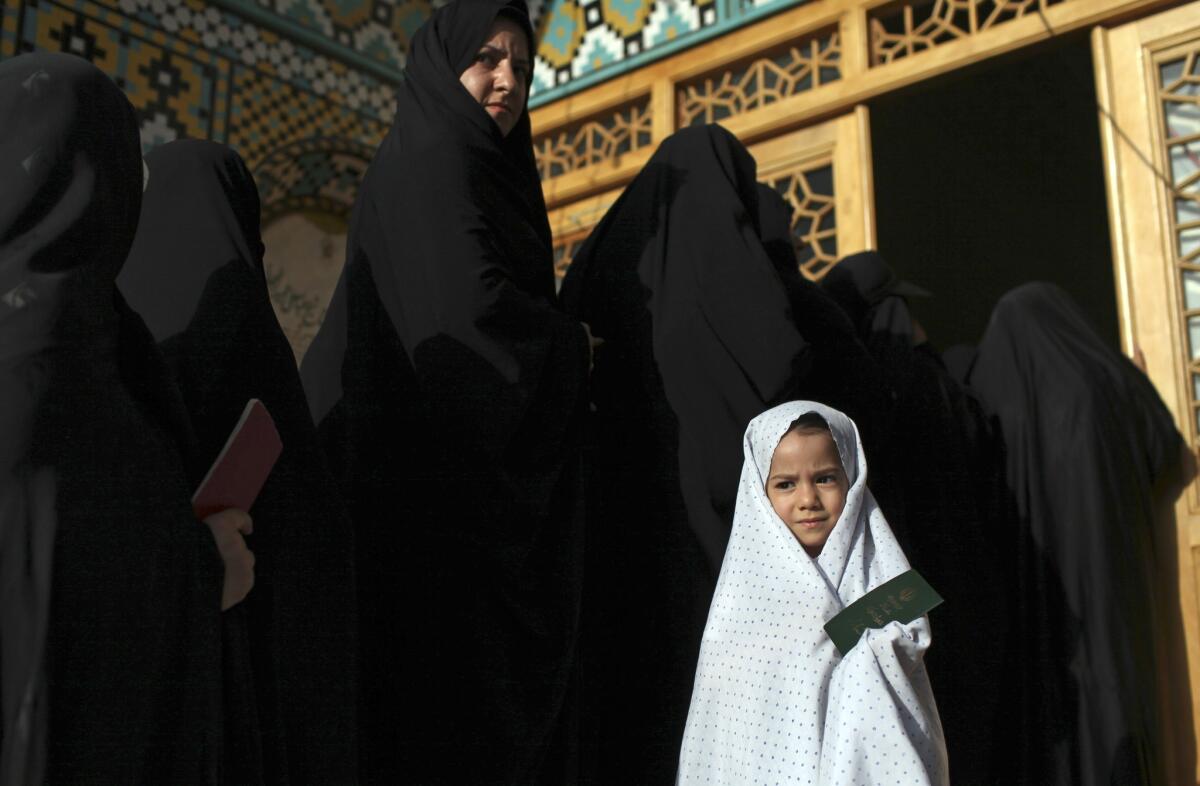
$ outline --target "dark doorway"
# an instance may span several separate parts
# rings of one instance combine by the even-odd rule
[[[901,276],[934,292],[933,300],[914,300],[912,306],[935,345],[944,348],[960,342],[975,343],[983,332],[996,299],[1024,281],[1043,280],[1060,285],[1080,303],[1100,333],[1117,345],[1118,327],[1104,177],[1089,38],[1079,35],[945,77],[876,100],[870,106],[879,250]]]

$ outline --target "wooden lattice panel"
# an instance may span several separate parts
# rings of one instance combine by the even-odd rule
[[[556,278],[556,284],[560,284],[575,255],[589,236],[590,231],[580,233],[576,233],[556,239],[553,244],[554,270]]]
[[[793,208],[791,231],[799,268],[803,274],[812,280],[819,280],[836,261],[838,253],[834,179],[832,162],[767,177],[766,182],[786,199]],[[573,229],[554,239],[553,250],[555,275],[559,283],[576,255],[594,227],[583,230]]]
[[[1200,433],[1200,50],[1193,50],[1185,55],[1171,57],[1157,64],[1158,90],[1162,108],[1164,151],[1172,198],[1171,217],[1176,265],[1181,277],[1182,311],[1188,346],[1187,364],[1190,380],[1187,386],[1197,433]]]
[[[764,56],[740,63],[683,85],[677,91],[678,127],[711,123],[765,106],[785,98],[840,79],[840,43],[836,28],[812,36]]]
[[[1013,19],[1044,12],[1048,7],[1068,0],[905,0],[877,9],[870,17],[871,66],[883,65],[954,40],[965,38]]]
[[[771,178],[769,184],[790,203],[794,210],[792,221],[792,238],[801,272],[811,280],[819,280],[836,261],[838,253],[833,170],[832,164],[825,165]]]
[[[556,177],[615,158],[619,156],[650,145],[652,141],[650,98],[645,98],[564,129],[556,130],[535,139],[533,144],[539,175],[542,180]]]

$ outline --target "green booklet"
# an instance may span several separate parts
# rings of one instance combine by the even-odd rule
[[[943,602],[941,598],[916,570],[910,569],[869,592],[844,609],[826,623],[824,627],[840,653],[845,656],[859,640],[863,631],[869,628],[881,628],[893,620],[905,624],[915,620]]]

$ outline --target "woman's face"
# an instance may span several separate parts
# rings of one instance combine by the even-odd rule
[[[821,429],[789,431],[780,441],[773,455],[766,491],[773,508],[810,556],[818,556],[845,507],[849,484],[833,439],[829,431]]]
[[[480,46],[472,63],[460,76],[460,81],[472,97],[479,103],[498,126],[503,136],[507,136],[515,126],[525,107],[526,87],[530,71],[530,57],[525,32],[517,23],[503,16],[498,16],[493,23],[486,39]]]

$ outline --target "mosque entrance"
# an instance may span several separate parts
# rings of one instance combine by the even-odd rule
[[[986,62],[875,100],[870,106],[878,247],[900,275],[933,291],[936,297],[913,305],[932,339],[942,347],[979,340],[996,298],[1023,281],[1046,280],[1063,287],[1083,307],[1099,331],[1128,354],[1137,346],[1144,350],[1147,372],[1193,449],[1200,433],[1200,3],[1192,3],[1127,24],[1050,38],[1035,49]],[[1195,769],[1195,710],[1200,708],[1200,486],[1194,482],[1165,517],[1157,543],[1163,567],[1160,607],[1163,662],[1156,664],[1163,704],[1172,717],[1162,741],[1176,783],[1196,782]]]
[[[1045,280],[1063,287],[1086,309],[1094,325],[1115,344],[1119,337],[1091,50],[1086,33],[963,70],[875,99],[870,106],[878,248],[900,275],[931,291],[935,298],[911,304],[933,341],[942,349],[960,342],[975,343],[982,334],[994,303],[1005,292],[1026,281]]]

